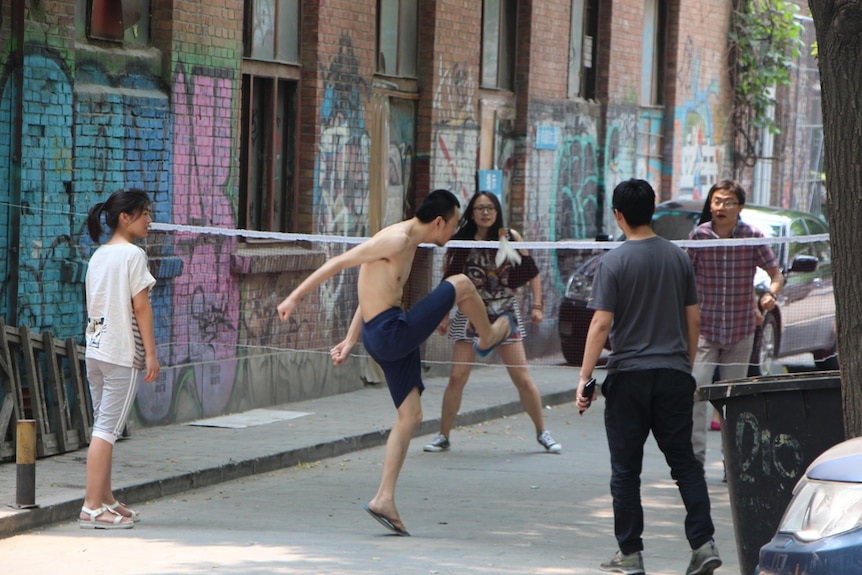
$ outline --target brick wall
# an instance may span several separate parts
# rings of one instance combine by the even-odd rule
[[[323,3],[308,10],[309,22],[303,22],[303,37],[310,40],[314,53],[303,59],[300,164],[300,230],[326,234],[363,235],[368,234],[368,178],[369,160],[368,113],[375,58],[376,2],[372,0],[343,0]]]

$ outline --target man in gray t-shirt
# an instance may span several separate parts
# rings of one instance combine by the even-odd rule
[[[594,279],[591,300],[587,307],[614,313],[614,324],[610,334],[612,351],[607,362],[607,369],[626,371],[660,368],[668,368],[691,374],[691,367],[686,328],[685,306],[698,306],[695,279],[689,256],[682,249],[663,238],[653,235],[646,239],[626,241],[622,246],[607,253],[600,260]]]
[[[710,575],[722,564],[713,540],[714,528],[710,513],[710,503],[702,464],[694,455],[691,440],[693,397],[696,384],[690,373],[700,327],[694,272],[688,255],[677,246],[655,235],[650,225],[655,206],[655,192],[644,180],[628,180],[618,185],[613,192],[613,213],[627,240],[601,258],[594,278],[590,308],[595,310],[587,338],[577,395],[578,408],[586,411],[594,397],[583,397],[585,384],[590,379],[606,339],[610,336],[612,351],[607,362],[608,374],[601,388],[605,401],[604,418],[611,460],[614,529],[619,551],[601,566],[602,571],[634,575],[643,574],[643,510],[639,493],[644,444],[651,431],[670,468],[686,508],[685,534],[692,552],[685,575]]]

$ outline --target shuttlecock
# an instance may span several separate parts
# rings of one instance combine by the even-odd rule
[[[502,266],[505,262],[509,262],[512,265],[517,265],[521,263],[522,259],[520,253],[509,245],[507,228],[499,228],[499,247],[496,255],[495,262],[498,268]]]

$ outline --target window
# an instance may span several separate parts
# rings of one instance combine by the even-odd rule
[[[244,0],[243,43],[244,51],[242,85],[239,221],[241,226],[251,230],[285,232],[295,231],[296,223],[296,144],[297,140],[300,33],[300,0]]]
[[[258,60],[292,63],[299,63],[299,37],[300,5],[299,0],[245,0],[244,11],[244,56]]]
[[[569,59],[568,98],[595,99],[596,95],[597,32],[598,28],[598,0],[572,0]]]
[[[146,45],[149,40],[150,0],[76,0],[75,4],[77,33],[92,39],[115,42],[131,45]]]
[[[245,229],[285,232],[292,231],[295,225],[295,198],[294,194],[297,82],[289,80],[261,77],[245,74],[243,78],[242,114],[240,168],[240,223]]]
[[[661,82],[664,61],[663,57],[664,47],[663,37],[664,31],[664,17],[662,0],[645,0],[643,35],[642,70],[640,101],[642,106],[662,105],[661,90]]]
[[[484,0],[483,5],[482,40],[482,87],[513,90],[514,84],[514,71],[516,30],[515,26],[516,18],[516,0]]]
[[[386,75],[402,77],[415,77],[417,66],[417,0],[377,0],[377,73]]]

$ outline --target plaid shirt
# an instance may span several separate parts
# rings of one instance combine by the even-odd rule
[[[708,341],[723,345],[731,344],[754,332],[756,325],[754,311],[755,304],[753,283],[756,266],[767,270],[779,265],[769,245],[738,245],[725,247],[687,248],[694,268],[701,315],[701,336]],[[735,238],[764,237],[761,231],[739,220],[730,237]],[[697,226],[690,234],[689,239],[695,240],[720,238],[713,230],[711,221]]]

